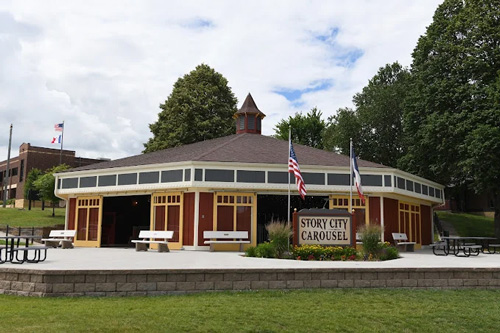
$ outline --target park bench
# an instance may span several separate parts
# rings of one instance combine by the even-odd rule
[[[489,254],[493,254],[497,253],[497,249],[500,249],[500,248],[500,244],[488,244],[488,248],[487,250]],[[500,250],[498,251],[500,254]],[[494,250],[491,250],[492,249]]]
[[[158,252],[169,252],[168,244],[167,240],[173,238],[174,231],[155,231],[141,230],[138,237],[142,239],[138,240],[132,240],[132,242],[136,244],[136,251],[148,251],[148,244],[158,244]]]
[[[49,238],[41,239],[41,241],[45,243],[46,246],[57,248],[60,244],[63,249],[73,248],[73,240],[76,234],[76,230],[51,230],[49,234]]]
[[[356,233],[356,245],[361,245],[363,244],[362,240],[362,236],[361,233]]]
[[[408,236],[404,233],[392,233],[392,235],[396,248],[403,250],[407,252],[414,252],[414,247],[416,243],[408,241]]]
[[[243,251],[243,244],[249,244],[250,242],[248,239],[248,231],[204,231],[204,239],[209,239],[205,240],[204,244],[210,244],[210,251],[214,251],[214,244],[240,244],[239,251]]]
[[[21,264],[25,262],[33,263],[37,263],[46,259],[48,246],[31,246],[27,247],[18,247],[13,250],[15,253],[15,260],[12,260],[12,263],[17,264]],[[33,257],[30,259],[28,255],[29,252],[33,252]],[[43,257],[41,256],[43,252]],[[21,253],[21,257],[19,256]]]

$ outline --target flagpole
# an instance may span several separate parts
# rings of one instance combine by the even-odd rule
[[[291,206],[290,199],[290,182],[289,167],[287,167],[288,188],[288,204],[287,208],[288,212],[288,217],[287,222],[290,223],[290,210]],[[289,144],[288,151],[287,164],[289,164],[290,159],[291,141],[291,125],[289,128]]]
[[[7,200],[9,198],[8,193],[9,189],[10,169],[10,158],[11,150],[12,134],[13,126],[11,123],[10,127],[9,142],[8,149],[8,153],[6,169],[6,175],[3,180],[5,182],[2,184],[3,191],[4,189],[3,196],[3,200],[2,204],[3,208],[6,208]],[[5,186],[4,188],[3,186],[4,184]]]
[[[349,209],[349,213],[352,213],[352,187],[353,169],[353,160],[352,162],[353,156],[352,154],[353,148],[352,138],[350,138],[350,156],[349,160],[350,170],[350,177],[349,175],[350,183],[350,193],[348,209]]]
[[[64,120],[63,123],[61,124],[63,124],[61,136],[61,140],[60,155],[60,166],[62,163],[62,156],[63,146],[64,130]]]

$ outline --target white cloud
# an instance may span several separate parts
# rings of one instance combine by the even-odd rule
[[[147,125],[157,120],[158,107],[169,95],[176,80],[203,62],[209,65],[226,77],[241,105],[248,92],[252,94],[259,108],[268,116],[263,123],[264,134],[273,134],[273,127],[280,120],[299,111],[306,112],[316,105],[327,116],[334,114],[338,108],[352,105],[351,99],[383,65],[397,61],[408,67],[411,62],[411,53],[419,37],[431,22],[433,13],[442,0],[334,1],[149,1],[33,1],[0,2],[0,161],[6,158],[9,124],[14,123],[13,156],[23,141],[40,146],[50,146],[54,124],[64,120],[66,125],[64,148],[75,150],[79,156],[116,158],[140,153],[151,134]],[[291,102],[275,91],[298,91],[298,100]],[[313,88],[326,82],[319,91]]]

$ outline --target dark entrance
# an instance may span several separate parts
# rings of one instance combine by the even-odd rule
[[[268,239],[267,231],[265,229],[265,225],[274,220],[286,222],[288,217],[287,204],[288,199],[287,195],[257,195],[257,243],[261,243],[267,241]],[[291,204],[290,215],[291,221],[293,216],[293,211],[295,208],[299,211],[304,208],[328,208],[328,196],[306,196],[304,201],[299,196],[291,196],[290,203]]]
[[[140,230],[149,230],[150,224],[150,200],[151,196],[147,195],[141,195],[139,196],[105,197],[103,203],[102,235],[101,236],[101,246],[132,246],[131,239],[137,239]]]

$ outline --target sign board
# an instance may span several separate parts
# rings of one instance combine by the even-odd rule
[[[298,245],[310,244],[311,245],[340,246],[353,246],[355,241],[353,235],[352,216],[348,212],[340,210],[316,209],[304,209],[299,212],[294,214],[294,229],[295,239]]]

